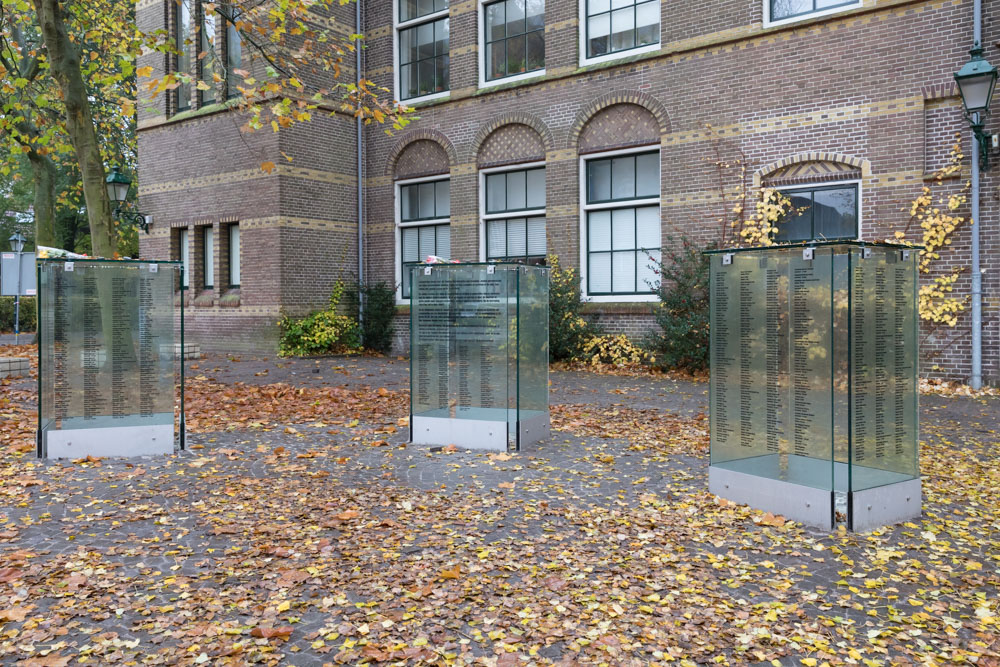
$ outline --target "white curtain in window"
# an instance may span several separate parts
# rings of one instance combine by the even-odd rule
[[[231,286],[239,286],[241,277],[241,258],[240,229],[239,225],[234,224],[229,226],[229,281]]]
[[[204,227],[204,286],[209,287],[214,286],[214,231],[212,227]]]

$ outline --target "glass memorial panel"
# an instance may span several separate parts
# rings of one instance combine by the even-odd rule
[[[502,449],[518,445],[525,431],[525,420],[530,420],[531,442],[539,432],[548,430],[548,341],[547,337],[548,279],[547,269],[516,264],[436,264],[411,267],[411,437],[416,441],[475,448]]]
[[[49,457],[98,456],[127,456],[174,451],[175,409],[180,368],[178,348],[182,341],[175,318],[179,307],[174,298],[181,263],[81,260],[65,261],[39,261],[40,354],[39,387],[40,455]]]
[[[710,388],[711,428],[711,464],[744,473],[824,489],[832,489],[831,360],[828,346],[831,339],[830,294],[831,252],[818,250],[810,261],[794,254],[733,253],[731,265],[724,264],[724,254],[711,256],[711,375]]]
[[[850,338],[852,347],[850,491],[856,491],[913,479],[919,476],[917,454],[917,374],[916,251],[877,247],[851,249],[851,325]]]

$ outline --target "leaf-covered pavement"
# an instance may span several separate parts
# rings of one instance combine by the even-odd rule
[[[580,374],[552,394],[584,399],[553,406],[553,439],[518,454],[478,454],[405,445],[406,394],[366,368],[334,386],[254,375],[254,382],[207,371],[189,382],[190,450],[174,457],[41,463],[30,457],[34,412],[30,382],[0,384],[0,664],[339,664],[386,663],[569,664],[894,664],[999,663],[997,586],[1000,581],[1000,479],[997,398],[923,399],[925,510],[923,519],[870,535],[820,532],[716,499],[706,492],[707,422],[698,412],[682,417],[646,406],[662,399],[628,379],[616,389]],[[703,387],[692,387],[690,400],[704,402]],[[586,386],[602,387],[587,402]]]

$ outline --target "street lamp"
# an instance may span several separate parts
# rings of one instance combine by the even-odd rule
[[[148,234],[149,228],[152,223],[152,216],[130,211],[123,210],[122,205],[126,200],[132,182],[126,175],[121,173],[119,167],[114,166],[110,175],[106,179],[106,186],[109,199],[116,204],[113,214],[116,219],[135,224]]]
[[[980,170],[988,169],[989,136],[984,131],[984,121],[988,114],[998,75],[997,69],[982,57],[983,50],[981,45],[982,27],[982,0],[973,0],[973,47],[970,52],[971,59],[954,76],[960,92],[966,116],[973,132],[971,170],[970,216],[972,224],[970,229],[971,283],[970,287],[971,307],[971,366],[970,387],[978,391],[982,385],[982,278],[980,254]]]
[[[19,232],[15,232],[8,240],[12,251],[19,254],[23,251],[24,246],[27,239]]]
[[[20,297],[22,289],[21,280],[23,272],[21,265],[24,246],[27,240],[20,232],[16,231],[8,240],[12,251],[17,254],[17,285],[15,295],[15,346],[18,342],[19,334],[19,319]]]
[[[977,40],[970,52],[971,59],[954,75],[962,100],[966,117],[969,121],[980,149],[981,168],[986,171],[989,167],[988,154],[990,135],[984,132],[984,122],[989,113],[989,108],[998,78],[998,70],[982,57],[983,49]]]

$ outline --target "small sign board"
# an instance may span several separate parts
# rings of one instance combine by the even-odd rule
[[[20,258],[17,253],[3,251],[0,255],[0,296],[17,296],[20,287],[20,296],[35,296],[37,288],[37,280],[35,268],[35,253],[21,253]],[[20,274],[20,286],[18,283],[18,274]]]

